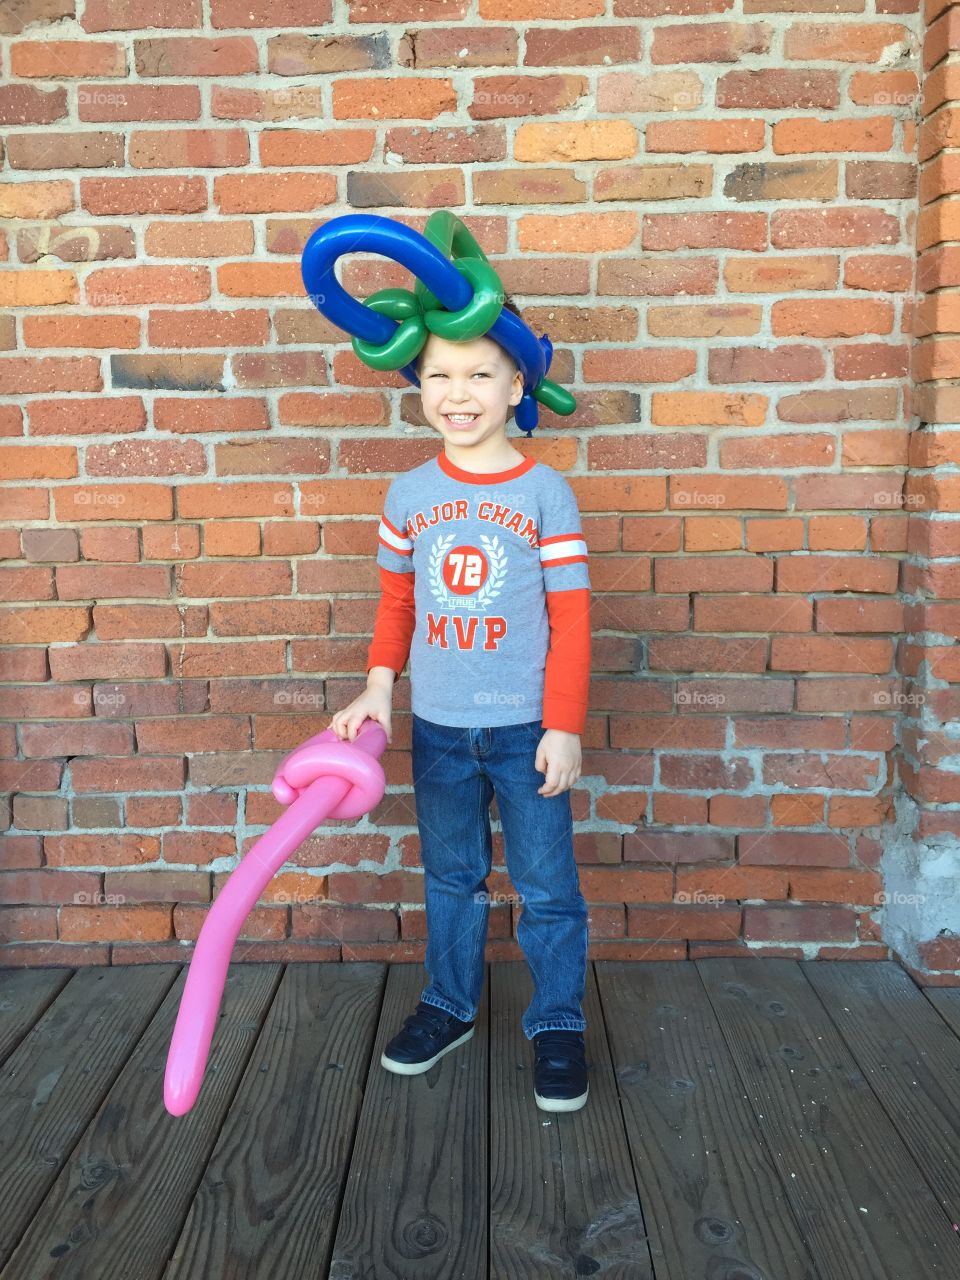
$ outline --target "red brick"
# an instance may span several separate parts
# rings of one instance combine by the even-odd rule
[[[334,119],[368,118],[377,120],[405,118],[431,119],[442,113],[455,110],[457,105],[456,94],[451,81],[445,78],[387,77],[362,79],[339,78],[332,83],[332,106]]]
[[[69,132],[58,131],[53,133],[9,134],[6,139],[7,157],[10,168],[35,171],[44,169],[120,167],[124,161],[124,138],[122,134],[103,131]]]
[[[212,92],[210,112],[214,119],[268,121],[317,118],[325,115],[319,85],[309,85],[296,87],[275,89],[255,89],[231,86],[227,87],[215,86]]]
[[[56,489],[54,501],[57,520],[68,523],[81,520],[104,521],[114,519],[128,522],[146,520],[169,520],[172,515],[172,491],[167,485],[133,484],[60,486]]]
[[[262,165],[279,166],[361,164],[371,159],[376,139],[375,131],[366,129],[309,130],[296,128],[289,129],[278,128],[262,131],[259,141],[259,157]],[[272,181],[276,181],[276,175],[269,175]]]
[[[385,69],[391,65],[391,55],[385,31],[369,35],[323,34],[312,35],[288,34],[272,36],[267,40],[268,58],[268,70],[275,75],[288,76],[311,76],[337,72]]]
[[[31,394],[60,391],[99,391],[103,389],[100,358],[85,356],[71,357],[0,357],[0,395]]]
[[[589,92],[589,82],[584,75],[520,75],[476,77],[472,80],[473,96],[468,108],[469,115],[475,119],[483,119],[556,114],[576,106]]]
[[[52,181],[0,183],[0,218],[54,218],[74,208],[74,183],[68,180],[50,180]]]
[[[841,25],[800,21],[791,25],[784,38],[784,56],[788,59],[806,61],[812,58],[860,63],[869,61],[880,62],[892,45],[909,42],[908,28],[897,24],[845,22]]]
[[[6,6],[0,13],[0,35],[19,34],[25,29],[34,24],[55,22],[63,18],[73,18],[75,14],[75,0],[27,0],[15,6]]]
[[[172,175],[168,177],[140,177],[105,179],[93,178],[80,178],[81,206],[91,213],[101,215],[131,214],[188,213],[203,211],[207,204],[206,183],[202,177],[187,177]]]
[[[332,21],[332,0],[211,0],[211,24],[215,28],[258,27],[312,27],[326,25]]]
[[[0,86],[0,125],[47,124],[63,119],[67,113],[66,88],[44,89],[30,85],[7,84]]]
[[[662,26],[654,30],[651,62],[673,64],[738,62],[746,55],[769,53],[773,37],[773,27],[767,22],[721,22],[697,23],[689,21]]]
[[[640,31],[638,26],[624,24],[606,25],[601,20],[572,28],[554,27],[531,27],[526,31],[524,64],[534,66],[573,66],[596,65],[604,66],[619,62],[638,62],[641,55]],[[421,33],[417,42],[418,55],[423,37]],[[510,28],[503,28],[504,37],[510,32]]]
[[[122,942],[137,941],[161,941],[172,936],[172,907],[167,905],[139,904],[128,906],[108,905],[100,907],[63,906],[60,911],[60,936],[63,941],[78,942],[105,940]]]
[[[200,115],[200,96],[198,86],[183,84],[168,86],[129,83],[117,85],[99,83],[78,85],[77,96],[79,118],[84,121],[197,120]]]
[[[170,27],[179,28],[200,27],[202,19],[201,0],[86,0],[81,24],[86,31],[135,30],[153,27]]]
[[[206,266],[184,264],[180,265],[104,267],[90,272],[85,279],[86,299],[91,306],[139,305],[157,302],[190,302],[205,301],[210,295],[210,272]]]
[[[126,55],[122,44],[110,41],[34,39],[17,41],[10,44],[10,61],[12,74],[17,77],[50,79],[123,76],[126,71]]]
[[[648,153],[664,152],[683,153],[704,152],[718,154],[750,153],[760,151],[764,145],[765,123],[762,119],[739,118],[735,120],[653,120],[648,123],[646,131],[646,149]]]
[[[251,262],[227,262],[217,267],[217,284],[220,292],[229,296],[248,297],[305,297],[305,292],[299,262],[289,263]]]
[[[138,348],[140,341],[140,318],[134,315],[97,315],[60,313],[52,315],[26,315],[22,320],[24,344],[28,347],[125,348]],[[71,412],[76,402],[71,401],[69,406],[61,406]],[[31,403],[31,416],[38,402]],[[71,430],[70,424],[65,424],[67,431]]]
[[[17,233],[17,251],[21,262],[36,262],[47,257],[57,257],[62,262],[85,262],[100,261],[114,257],[135,257],[137,252],[133,237],[133,228],[100,223],[93,227],[72,227],[59,223],[41,223],[34,227],[28,227]]]
[[[184,236],[190,237],[190,255],[192,259],[210,257],[227,257],[253,253],[253,226],[249,220],[201,221],[182,222],[170,220],[150,224],[146,229],[144,240],[145,253],[152,257],[183,257]]]
[[[100,886],[100,874],[90,872],[75,872],[43,869],[43,870],[0,871],[0,901],[6,904],[58,904],[69,901],[76,894],[92,896],[98,893]]]
[[[80,397],[63,400],[33,400],[28,404],[31,435],[71,435],[100,434],[106,432],[126,433],[141,430],[146,424],[146,415],[142,400],[134,397],[113,396],[108,398],[85,399]]]
[[[151,347],[236,347],[265,345],[269,338],[269,317],[266,309],[244,308],[233,311],[191,310],[166,309],[150,312],[148,326],[148,342]]]
[[[138,73],[142,77],[194,77],[239,75],[258,71],[258,49],[252,37],[218,37],[170,36],[134,40],[134,56]]]
[[[129,136],[129,164],[136,168],[188,168],[231,167],[245,165],[250,158],[248,135],[243,129],[199,129],[132,131]]]
[[[265,402],[259,398],[238,396],[215,403],[208,400],[179,397],[171,399],[156,399],[154,403],[154,424],[157,430],[192,434],[205,431],[232,431],[265,430],[270,426]]]
[[[36,268],[26,271],[22,268],[14,270],[0,270],[0,306],[11,307],[32,307],[78,302],[78,285],[75,273],[67,270],[45,270]]]
[[[223,213],[257,213],[281,211],[309,211],[320,205],[333,203],[337,197],[336,177],[331,174],[303,173],[241,173],[217,176],[214,180],[214,204]],[[263,266],[271,264],[249,264]]]

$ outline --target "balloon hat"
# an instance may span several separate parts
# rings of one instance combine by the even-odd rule
[[[423,235],[395,220],[378,215],[350,214],[333,218],[312,233],[302,252],[301,273],[309,298],[325,317],[352,335],[353,350],[364,363],[377,370],[398,370],[415,386],[421,385],[413,364],[431,333],[452,341],[469,341],[488,334],[511,355],[522,375],[525,390],[513,413],[518,426],[529,437],[538,424],[538,402],[561,415],[570,415],[577,405],[571,393],[546,377],[554,351],[546,333],[538,339],[526,323],[503,306],[505,296],[499,276],[466,226],[451,210],[436,210],[427,219]],[[374,293],[361,304],[348,294],[334,276],[336,258],[347,252],[375,252],[391,258],[416,275],[415,289],[387,288]]]

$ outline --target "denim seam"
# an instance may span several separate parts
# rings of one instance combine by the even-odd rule
[[[473,1019],[467,1017],[462,1017],[460,1011],[453,1007],[448,1001],[433,999],[429,1000],[421,998],[424,1003],[441,1009],[453,1015],[461,1021],[469,1021]]]
[[[479,843],[478,847],[482,850],[482,856],[485,861],[484,814],[484,806],[483,801],[485,790],[483,783],[483,772],[481,769],[481,783],[478,791],[479,801],[479,808],[477,816]],[[471,962],[471,975],[476,972],[478,957],[481,950],[481,939],[484,933],[483,920],[478,927],[475,942],[474,951]]]

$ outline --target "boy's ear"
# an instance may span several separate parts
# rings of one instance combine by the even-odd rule
[[[522,398],[523,392],[523,377],[521,371],[517,370],[512,383],[509,401],[510,405],[517,405]]]

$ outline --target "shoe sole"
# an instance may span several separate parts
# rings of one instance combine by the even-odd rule
[[[471,1027],[464,1035],[452,1042],[429,1059],[419,1062],[409,1063],[390,1058],[383,1052],[381,1059],[381,1065],[391,1072],[402,1075],[414,1075],[426,1072],[441,1058],[473,1037],[475,1028]]]
[[[555,1098],[543,1097],[535,1091],[534,1095],[536,1103],[539,1109],[550,1112],[568,1112],[580,1109],[586,1104],[589,1091],[589,1085],[583,1094],[574,1098]]]

